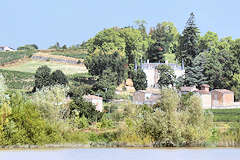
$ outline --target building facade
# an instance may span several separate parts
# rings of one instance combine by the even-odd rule
[[[212,91],[211,90],[212,102],[211,100],[212,104],[212,107],[222,107],[233,106],[234,104],[234,92],[230,91],[231,90],[221,89],[216,89]]]
[[[98,96],[92,95],[86,95],[82,97],[87,101],[90,102],[95,105],[96,105],[96,110],[102,112],[103,110],[103,98]]]
[[[13,51],[15,50],[7,46],[0,46],[0,51]]]
[[[173,69],[175,74],[177,78],[184,75],[185,73],[184,67],[182,66],[180,66],[176,64],[171,64],[166,61],[165,63],[149,63],[149,61],[148,61],[145,63],[141,64],[141,67],[144,72],[145,72],[147,79],[148,88],[156,88],[158,86],[157,83],[159,78],[159,74],[157,69],[156,69],[159,65],[163,65],[164,64],[168,65]]]
[[[133,95],[133,103],[139,105],[145,104],[152,105],[156,104],[160,98],[160,91],[158,90],[138,90],[140,91],[136,91]]]

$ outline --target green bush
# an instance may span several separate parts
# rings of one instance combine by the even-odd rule
[[[19,144],[17,145],[28,144],[36,144],[40,145],[42,144],[59,143],[63,141],[63,139],[61,135],[61,133],[57,126],[55,126],[42,118],[40,113],[37,108],[37,106],[28,101],[24,101],[26,100],[18,94],[12,96],[8,104],[11,106],[12,110],[11,109],[11,114],[8,115],[8,121],[6,121],[5,125],[1,126],[0,128],[2,128],[1,135],[1,139],[0,144],[3,145],[12,145]]]
[[[44,87],[52,85],[51,84],[51,77],[50,79],[51,69],[49,67],[45,65],[46,66],[42,66],[38,68],[35,74],[35,87],[36,89],[40,89]]]
[[[65,74],[60,70],[57,70],[55,71],[50,75],[51,85],[67,85],[68,84],[68,80]]]
[[[145,73],[142,69],[138,68],[137,71],[135,71],[133,75],[133,80],[132,78],[133,82],[133,85],[136,90],[145,90],[147,87],[147,78]]]
[[[74,98],[72,102],[70,104],[70,115],[75,117],[75,113],[78,112],[79,118],[83,116],[84,115],[89,121],[90,122],[94,122],[95,120],[95,122],[101,119],[102,115],[102,113],[96,110],[96,106],[94,105],[90,102],[88,102],[81,97],[77,97],[79,98]]]
[[[114,124],[113,126],[113,121],[112,120],[108,118],[106,114],[104,114],[101,119],[99,123],[98,121],[97,127],[101,129],[108,128],[113,128]]]

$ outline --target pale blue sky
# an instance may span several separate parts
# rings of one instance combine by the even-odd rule
[[[240,23],[239,19],[240,13],[240,1],[236,0],[151,0],[68,0],[1,0],[0,9],[0,45],[7,45],[16,48],[21,45],[35,43],[41,48],[47,48],[58,41],[62,44],[66,44],[68,45],[81,43],[83,40],[87,40],[101,30],[107,28],[114,26],[126,26],[133,25],[133,22],[138,19],[143,19],[148,22],[147,27],[155,26],[158,23],[164,21],[170,21],[175,24],[179,32],[181,33],[189,16],[190,12],[194,12],[196,16],[196,22],[202,34],[210,30],[214,32],[217,32],[220,37],[231,36],[234,38],[240,38]]]

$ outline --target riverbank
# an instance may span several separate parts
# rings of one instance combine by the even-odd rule
[[[80,144],[55,144],[37,145],[16,145],[0,146],[0,150],[3,149],[3,150],[22,149],[63,149],[86,148],[145,148],[143,149],[152,148],[159,148],[159,149],[163,148],[167,148],[171,149],[176,148],[240,148],[240,144],[237,144],[233,142],[222,142],[217,144],[205,144],[199,145],[183,146],[171,147],[157,146],[153,144],[146,144],[142,145],[136,144],[116,143],[98,143]]]

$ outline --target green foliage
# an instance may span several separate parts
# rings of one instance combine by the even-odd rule
[[[144,55],[148,47],[148,41],[150,40],[143,36],[142,31],[129,27],[123,28],[119,28],[115,27],[115,28],[104,29],[104,30],[99,32],[96,36],[87,41],[87,45],[86,43],[89,53],[96,53],[98,52],[109,53],[111,54],[117,51],[118,52],[123,56],[127,58],[128,62],[128,64],[134,64],[135,60],[135,59],[140,60]]]
[[[217,122],[240,122],[240,109],[213,109],[209,110],[214,114],[214,121]]]
[[[28,45],[21,46],[16,49],[19,50],[28,50],[33,51],[38,49],[38,46],[35,44],[26,44]]]
[[[137,135],[142,138],[148,137],[154,142],[155,146],[181,146],[198,145],[203,143],[211,136],[212,116],[208,113],[203,111],[201,105],[200,99],[196,96],[192,96],[187,99],[187,103],[181,103],[179,95],[173,90],[167,89],[161,90],[161,97],[160,102],[153,107],[146,106],[142,106],[138,108],[137,112],[131,117],[133,118],[127,121],[128,128],[132,128],[132,135],[136,134]],[[180,106],[182,105],[188,105],[186,106]]]
[[[43,119],[42,118],[36,106],[30,102],[25,100],[18,92],[18,94],[12,95],[10,100],[3,105],[7,105],[12,108],[11,113],[7,115],[7,117],[8,121],[5,121],[6,123],[0,127],[3,130],[0,130],[0,137],[1,141],[0,144],[3,145],[12,145],[19,144],[17,145],[28,144],[35,144],[58,143],[62,141],[63,141],[60,132],[57,128],[57,126],[52,125]],[[5,107],[1,105],[1,107],[0,108]]]
[[[60,52],[62,51],[54,52],[49,53],[52,55],[61,55],[62,56],[75,58],[80,59],[85,59],[88,55],[88,53],[86,51],[82,50],[80,50],[76,52],[71,51],[67,50],[68,51],[64,51]]]
[[[102,76],[104,71],[104,70],[111,69],[112,72],[115,72],[119,74],[116,76],[118,85],[119,84],[123,82],[122,81],[126,79],[126,70],[127,72],[126,64],[126,60],[122,57],[120,56],[118,52],[116,52],[112,54],[104,54],[94,55],[87,58],[84,62],[90,74],[93,75]]]
[[[74,98],[72,102],[70,104],[70,115],[75,117],[76,113],[77,112],[79,116],[80,117],[84,116],[90,121],[88,122],[93,122],[98,120],[101,119],[102,115],[102,113],[96,110],[96,106],[94,105],[90,102],[85,101],[82,97],[77,97],[79,98]]]
[[[84,129],[88,127],[89,127],[89,123],[87,118],[83,115],[82,117],[79,117],[79,114],[77,110],[74,110],[75,114],[75,117],[73,118],[74,126],[75,126],[79,129]]]
[[[178,44],[178,40],[179,36],[178,32],[176,28],[172,22],[162,22],[161,24],[157,24],[156,28],[151,28],[150,34],[151,38],[153,41],[150,46],[148,50],[148,57],[151,63],[152,62],[164,62],[165,60],[163,55],[167,53],[169,53],[171,54],[176,52],[176,48]]]
[[[187,66],[191,67],[192,65],[193,60],[199,53],[198,43],[199,39],[199,30],[195,23],[195,16],[192,12],[186,24],[186,26],[179,40],[179,49],[176,56],[177,60],[181,63],[184,62],[184,65]]]
[[[207,78],[204,74],[205,68],[204,68],[206,64],[206,55],[205,55],[201,53],[193,60],[193,64],[192,67],[186,67],[185,74],[185,85],[190,86],[198,86],[198,87],[202,84],[208,84],[207,79]]]
[[[171,85],[173,86],[175,82],[176,77],[174,71],[170,66],[163,64],[164,65],[159,65],[157,68],[157,69],[159,73],[159,77],[158,84],[160,87],[160,88],[165,87],[169,87],[167,86]]]
[[[101,77],[99,77],[98,81],[93,85],[92,89],[96,95],[100,95],[105,100],[112,99],[114,97],[115,91],[117,84],[117,74],[116,72],[112,72],[110,69],[106,69],[108,70],[103,71],[103,73]]]
[[[113,121],[112,120],[108,118],[106,114],[104,114],[101,119],[99,123],[98,121],[97,127],[101,129],[109,128],[113,128]]]
[[[200,52],[203,52],[216,51],[217,53],[218,49],[218,42],[219,44],[218,40],[219,40],[217,33],[216,33],[209,31],[204,35],[205,36],[200,37],[199,42],[199,46]]]
[[[38,68],[35,74],[35,87],[36,89],[40,89],[44,87],[45,86],[50,86],[51,84],[51,80],[50,75],[51,73],[51,69],[45,65],[46,66],[42,66]]]
[[[145,90],[147,87],[147,82],[146,75],[141,68],[138,68],[137,71],[134,72],[134,75],[132,79],[133,81],[133,85],[136,90]]]
[[[225,52],[221,52],[214,54],[209,54],[207,57],[207,62],[205,65],[204,70],[204,74],[207,79],[208,82],[212,89],[213,88],[220,88],[231,89],[233,85],[233,81],[232,81],[234,74],[238,74],[240,72],[239,69],[239,65],[236,58],[233,54],[228,52],[229,51],[223,51]]]
[[[36,91],[36,89],[42,89],[44,87],[58,85],[66,85],[68,84],[68,80],[66,76],[61,70],[58,70],[54,71],[51,75],[51,69],[47,66],[46,65],[38,68],[35,74],[35,85],[33,91]]]
[[[5,64],[17,61],[18,60],[23,58],[30,57],[33,55],[33,51],[18,51],[14,52],[1,52],[0,57],[0,65],[4,66]]]
[[[96,34],[95,37],[94,37],[87,41],[87,46],[89,53],[92,53],[96,51],[97,50],[99,50],[105,53],[113,51],[117,51],[124,52],[125,50],[125,42],[123,37],[121,37],[121,33],[118,31],[121,29],[117,28],[112,28],[108,29],[105,29]]]
[[[67,87],[59,85],[54,85],[56,86],[45,87],[38,91],[33,94],[31,98],[32,99],[32,103],[36,105],[40,111],[42,117],[50,122],[57,123],[66,118],[66,116],[67,118],[69,113],[69,109],[68,105],[69,101],[67,97],[68,89]]]
[[[89,141],[92,142],[101,142],[101,143],[103,142],[108,143],[116,141],[117,137],[117,133],[115,132],[104,132],[102,133],[90,133],[89,136]]]
[[[128,63],[129,64],[133,64],[136,62],[134,61],[139,61],[144,55],[148,47],[148,39],[145,39],[144,41],[141,31],[135,29],[130,27],[127,27],[120,30],[121,37],[123,37],[125,42],[125,56],[127,57]]]
[[[68,84],[68,80],[65,74],[60,70],[57,70],[55,71],[50,75],[51,85],[67,85]]]
[[[0,69],[0,72],[4,77],[6,81],[6,84],[9,89],[24,89],[28,90],[32,88],[34,85],[34,74],[25,72],[11,71]]]

